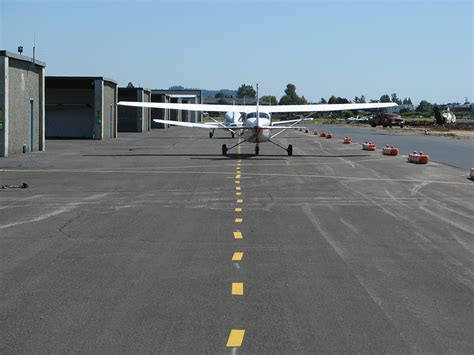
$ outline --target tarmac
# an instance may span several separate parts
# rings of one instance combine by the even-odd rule
[[[254,146],[248,143],[221,157],[221,144],[232,145],[229,134],[220,132],[211,140],[205,130],[174,128],[139,134],[121,134],[119,139],[102,141],[59,140],[47,142],[47,152],[22,155],[0,160],[0,185],[18,186],[25,182],[30,188],[0,190],[0,244],[1,258],[0,353],[281,353],[474,353],[474,256],[474,182],[467,179],[467,172],[431,161],[428,165],[407,164],[406,157],[386,157],[379,152],[363,152],[358,144],[343,145],[341,139],[325,139],[295,131],[277,137],[281,145],[294,145],[294,157],[272,144],[262,144],[259,157],[253,155]]]
[[[402,154],[408,154],[414,151],[421,151],[429,155],[431,160],[467,171],[474,166],[474,141],[471,139],[464,139],[431,135],[416,134],[416,131],[409,127],[401,129],[393,128],[372,128],[367,125],[347,124],[320,125],[316,126],[310,125],[312,133],[315,127],[319,130],[328,131],[340,137],[351,136],[354,141],[362,142],[368,140],[373,142],[380,148],[388,144],[396,146]]]

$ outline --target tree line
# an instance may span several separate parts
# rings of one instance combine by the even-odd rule
[[[402,99],[395,93],[390,94],[383,94],[380,98],[367,100],[364,95],[356,96],[351,100],[347,98],[333,95],[326,99],[322,98],[316,103],[321,104],[336,104],[359,103],[382,103],[393,102],[399,105],[403,105],[400,109],[400,111],[410,111],[425,112],[432,111],[434,105],[426,100],[421,100],[418,106],[415,107],[410,97],[406,97]],[[284,95],[278,100],[276,96],[271,95],[267,95],[260,97],[260,103],[266,105],[293,105],[308,104],[307,99],[303,96],[299,96],[296,91],[296,85],[289,83],[284,90]],[[256,92],[253,85],[243,84],[239,86],[236,94],[237,98],[244,99],[242,98],[252,99],[256,99]],[[232,98],[223,93],[218,93],[214,96],[221,99]]]

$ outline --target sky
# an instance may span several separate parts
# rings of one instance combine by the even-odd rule
[[[35,38],[36,42],[36,58],[47,63],[46,75],[65,75],[104,76],[116,80],[122,87],[128,83],[149,88],[167,88],[173,85],[206,89],[236,89],[242,84],[259,84],[261,95],[274,95],[280,98],[288,82],[296,85],[298,94],[313,102],[334,95],[352,99],[363,94],[368,99],[378,99],[381,95],[395,93],[401,98],[410,97],[415,104],[423,99],[436,103],[473,101],[473,38],[473,1],[381,0],[376,1],[324,0],[307,1],[297,0],[242,0],[238,1],[214,0],[123,1],[113,0],[22,1],[18,0],[0,0],[0,48],[15,52],[19,44],[24,46],[24,55],[31,56]]]

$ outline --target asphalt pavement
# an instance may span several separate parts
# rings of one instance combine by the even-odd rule
[[[159,353],[170,354],[207,353],[474,353],[474,312],[474,184],[464,171],[434,162],[424,166],[407,163],[404,157],[388,157],[360,150],[359,144],[343,145],[341,139],[325,139],[294,131],[278,137],[281,145],[294,144],[294,157],[272,144],[262,144],[259,157],[253,155],[253,145],[244,144],[223,158],[220,145],[235,142],[222,132],[210,140],[206,131],[174,127],[142,134],[121,134],[119,139],[103,141],[47,141],[47,152],[22,155],[0,160],[0,185],[17,186],[27,182],[28,189],[0,189],[0,246],[1,256],[0,353]]]
[[[353,125],[343,124],[341,125],[308,125],[313,133],[315,127],[319,130],[329,131],[340,137],[351,136],[354,142],[362,143],[368,140],[374,142],[377,146],[381,148],[387,144],[396,146],[400,150],[401,154],[408,154],[414,151],[421,151],[429,155],[431,160],[440,163],[468,171],[469,169],[474,167],[474,140],[462,139],[432,135],[426,135],[399,133],[389,128],[383,129],[379,127],[375,128],[365,127],[367,128],[354,127]],[[404,128],[408,130],[411,128]]]

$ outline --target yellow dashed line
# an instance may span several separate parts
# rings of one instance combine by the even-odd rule
[[[236,190],[239,191],[241,190],[241,187],[240,186],[236,186]]]
[[[242,212],[242,208],[235,208],[235,212]]]
[[[244,294],[244,284],[242,283],[232,283],[232,295],[237,296],[243,296]]]
[[[237,180],[236,179],[235,184],[240,184],[240,182],[241,181]]]
[[[237,239],[243,239],[243,234],[239,231],[234,231],[233,234],[234,238]]]
[[[232,261],[242,261],[244,254],[243,252],[234,252],[232,257]]]
[[[237,201],[236,202],[240,204],[241,203],[243,203],[243,199],[237,199]]]
[[[236,196],[241,196],[242,193],[240,192],[236,192]]]
[[[235,218],[235,223],[242,223],[243,222],[243,218]]]
[[[239,347],[242,345],[245,333],[245,330],[237,329],[232,329],[229,335],[228,340],[226,346],[229,347]]]
[[[240,179],[241,175],[236,175],[235,177],[236,179]]]

